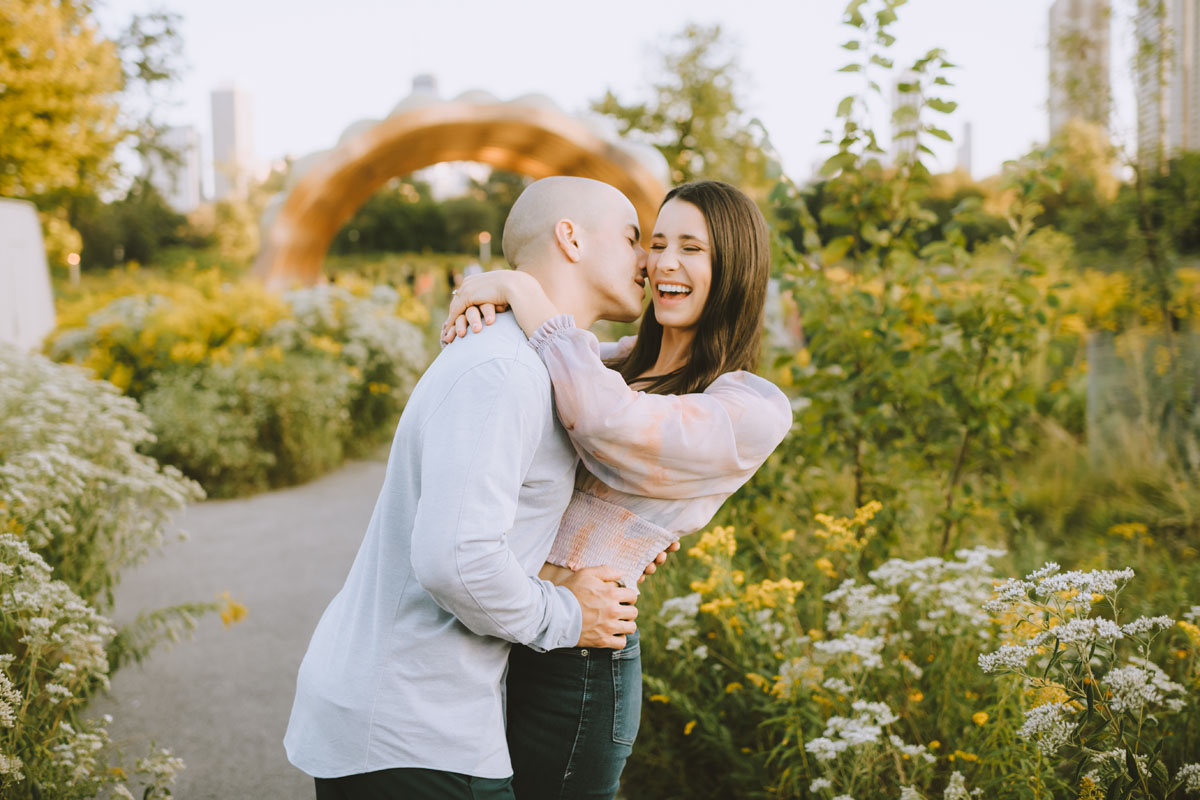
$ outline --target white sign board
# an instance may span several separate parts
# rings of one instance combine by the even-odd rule
[[[25,201],[0,198],[0,341],[11,343],[25,350],[39,349],[43,339],[55,327],[55,315],[51,287],[40,222],[33,204]]]

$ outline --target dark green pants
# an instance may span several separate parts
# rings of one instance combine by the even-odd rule
[[[397,768],[330,779],[316,778],[316,800],[514,800],[511,778],[488,779],[447,772],[417,768]]]

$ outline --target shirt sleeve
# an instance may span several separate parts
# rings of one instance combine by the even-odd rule
[[[622,358],[629,354],[633,347],[636,341],[637,336],[625,336],[614,342],[599,341],[598,344],[600,358],[605,361],[615,358]]]
[[[575,328],[569,316],[548,320],[530,341],[546,365],[553,383],[556,412],[589,471],[610,487],[629,494],[667,499],[687,499],[732,492],[745,483],[785,437],[793,421],[789,399],[771,382],[743,370],[722,375],[702,393],[659,395],[631,390],[619,373],[602,365],[598,340],[588,331]]]
[[[457,380],[422,429],[421,492],[414,520],[411,557],[414,577],[436,602],[476,634],[496,637],[542,650],[575,646],[581,633],[581,610],[571,591],[527,574],[509,546],[509,537],[522,535],[513,529],[522,483],[544,431],[550,399],[528,366],[509,359],[495,359],[474,367]]]

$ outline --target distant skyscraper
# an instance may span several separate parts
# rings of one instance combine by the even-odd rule
[[[894,80],[892,88],[892,128],[891,157],[894,164],[911,159],[919,143],[917,133],[920,127],[920,111],[922,98],[919,89],[920,76],[910,71],[906,71]]]
[[[1138,148],[1140,161],[1155,163],[1184,150],[1200,150],[1200,0],[1163,0],[1161,14],[1152,2],[1138,12],[1135,24],[1139,57],[1137,67]]]
[[[253,141],[251,104],[249,96],[235,86],[230,85],[213,91],[211,95],[214,184],[215,198],[219,200],[232,196],[245,196],[254,170],[253,157]]]
[[[973,145],[973,127],[971,122],[966,122],[963,127],[963,131],[960,143],[957,152],[957,158],[956,160],[957,168],[965,172],[968,176],[972,175]]]
[[[151,154],[147,162],[148,178],[170,206],[177,211],[185,214],[195,209],[201,203],[201,169],[200,136],[193,126],[175,126],[167,129],[162,143],[178,157],[174,160],[165,160],[156,154]]]
[[[1111,0],[1054,0],[1049,13],[1049,126],[1051,138],[1072,118],[1079,118],[1108,129],[1111,91],[1110,80]]]

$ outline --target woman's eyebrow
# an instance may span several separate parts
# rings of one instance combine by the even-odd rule
[[[678,237],[683,240],[698,242],[702,244],[707,244],[706,240],[700,237],[690,234],[682,234]],[[666,234],[655,230],[651,238],[668,238]]]

